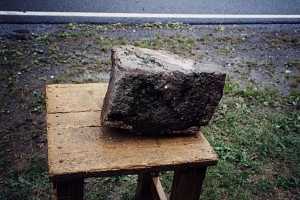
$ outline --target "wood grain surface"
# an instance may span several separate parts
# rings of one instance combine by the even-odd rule
[[[95,83],[91,84],[76,84],[48,85],[46,89],[47,101],[47,121],[48,143],[48,157],[49,173],[52,178],[59,177],[71,177],[75,176],[88,177],[103,175],[124,174],[136,173],[159,170],[171,170],[184,167],[213,165],[217,163],[217,156],[212,148],[201,132],[195,135],[169,137],[165,136],[153,137],[148,136],[131,135],[125,132],[114,130],[107,130],[100,126],[100,115],[102,103],[106,90],[108,84],[102,83]]]

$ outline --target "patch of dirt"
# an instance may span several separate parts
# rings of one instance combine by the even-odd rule
[[[108,81],[109,77],[110,59],[110,49],[113,45],[132,44],[144,45],[151,48],[166,49],[194,59],[214,61],[224,66],[230,78],[238,81],[244,85],[251,83],[258,87],[269,87],[279,90],[284,96],[292,92],[299,92],[300,86],[300,67],[299,63],[300,47],[300,25],[277,25],[245,26],[241,25],[217,26],[186,26],[175,28],[132,26],[113,26],[79,25],[68,26],[60,25],[50,25],[42,29],[36,28],[42,25],[24,26],[15,25],[1,32],[0,43],[0,66],[1,70],[0,79],[1,88],[0,93],[0,158],[0,178],[0,193],[7,190],[7,180],[14,174],[20,174],[32,167],[33,161],[37,159],[46,166],[47,150],[44,94],[45,84],[58,83],[74,83]],[[287,199],[293,197],[288,190],[280,194],[276,199]],[[17,199],[13,194],[7,199]]]

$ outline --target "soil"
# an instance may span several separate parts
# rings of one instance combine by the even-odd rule
[[[277,90],[284,95],[300,91],[300,25],[236,25],[216,26],[212,25],[202,26],[180,26],[176,27],[129,25],[70,25],[1,25],[0,38],[0,65],[1,69],[0,78],[0,138],[0,167],[5,170],[0,170],[0,185],[5,183],[9,171],[17,174],[29,169],[36,160],[41,160],[42,165],[46,169],[47,150],[44,94],[45,84],[60,83],[104,82],[109,80],[110,58],[110,49],[112,45],[130,44],[157,49],[167,49],[183,56],[206,61],[213,61],[223,66],[227,71],[231,80],[236,80],[246,87],[249,83],[258,88],[262,87]],[[180,46],[181,42],[185,46]]]

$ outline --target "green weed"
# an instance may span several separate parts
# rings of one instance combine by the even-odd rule
[[[299,111],[290,108],[289,97],[283,97],[273,91],[261,90],[251,87],[242,89],[235,83],[227,82],[225,86],[225,95],[220,106],[218,111],[209,127],[204,128],[203,131],[220,157],[220,161],[217,166],[209,171],[205,186],[203,199],[236,199],[255,199],[255,195],[262,195],[267,192],[270,196],[276,189],[276,187],[281,187],[286,189],[298,186],[300,175],[298,168],[299,159],[300,152],[299,148],[300,142],[299,132],[300,124],[300,115]],[[260,177],[264,177],[264,169],[266,164],[271,164],[274,169],[273,174],[269,179],[265,178],[253,182],[252,177],[256,176]],[[279,162],[282,168],[286,167],[290,170],[282,170],[278,168]],[[275,181],[277,174],[285,178],[280,178]],[[280,101],[280,106],[276,106],[276,101]],[[218,191],[214,193],[211,191]]]
[[[192,51],[196,44],[196,40],[192,38],[180,35],[178,35],[167,37],[162,37],[158,35],[153,39],[149,39],[138,41],[135,42],[134,45],[140,47],[144,48],[159,49],[163,49],[171,51],[177,54],[184,55],[190,55],[194,53]]]
[[[50,199],[52,193],[48,176],[46,164],[47,162],[44,160],[33,157],[30,166],[25,170],[23,172],[9,171],[9,176],[5,179],[4,192],[0,196],[1,199],[11,200],[20,199],[27,200],[31,200]]]

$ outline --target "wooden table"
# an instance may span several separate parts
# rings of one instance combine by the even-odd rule
[[[159,200],[167,199],[159,180],[158,175],[160,171],[167,170],[175,170],[170,200],[198,200],[205,175],[207,166],[215,165],[218,159],[216,154],[201,132],[193,136],[159,137],[132,136],[122,132],[104,130],[100,124],[100,115],[103,99],[108,85],[104,83],[92,83],[90,84],[66,84],[50,85],[46,86],[47,104],[48,161],[49,169],[49,174],[53,183],[55,191],[55,195],[58,200],[83,200],[83,188],[84,178],[91,177],[133,174],[139,174],[137,191],[136,192],[136,199],[147,200]]]

